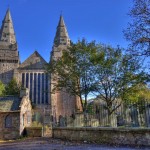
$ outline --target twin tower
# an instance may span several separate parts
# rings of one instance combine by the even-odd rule
[[[15,33],[11,16],[10,10],[8,9],[5,16],[0,29],[0,79],[4,84],[8,84],[11,80],[12,78],[16,78],[16,79],[23,87],[28,88],[29,88],[30,92],[30,98],[33,104],[38,108],[42,108],[42,109],[46,107],[50,108],[51,112],[51,116],[52,115],[57,118],[61,115],[63,116],[67,116],[72,114],[76,112],[77,109],[79,109],[77,105],[79,102],[77,97],[73,96],[66,92],[60,91],[53,93],[51,92],[53,87],[53,80],[51,75],[47,74],[45,70],[45,66],[47,63],[36,50],[31,56],[30,56],[22,63],[20,63],[20,59],[19,55],[17,42],[16,40]],[[61,57],[62,55],[62,50],[66,49],[70,45],[70,41],[66,27],[62,16],[60,16],[60,19],[58,24],[56,33],[51,54],[51,59],[56,59]]]

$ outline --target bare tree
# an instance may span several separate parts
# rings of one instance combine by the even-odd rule
[[[129,49],[132,54],[136,56],[150,56],[150,0],[133,0],[134,4],[129,14],[132,19],[132,21],[128,24],[128,28],[124,31],[125,38],[129,41],[131,42],[129,46]]]

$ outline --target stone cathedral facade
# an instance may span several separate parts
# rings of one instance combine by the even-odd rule
[[[30,91],[30,99],[35,106],[41,108],[46,107],[50,107],[51,109],[51,115],[52,115],[56,118],[57,118],[61,115],[63,116],[70,115],[73,113],[75,113],[78,108],[79,110],[78,105],[79,101],[78,100],[75,96],[71,96],[67,91],[60,91],[55,93],[51,93],[51,92],[53,88],[53,79],[52,75],[49,75],[46,73],[45,66],[47,63],[41,55],[36,51],[30,56],[22,63],[20,63],[20,59],[19,54],[18,47],[15,35],[15,33],[11,16],[10,11],[8,8],[0,29],[0,79],[4,84],[8,84],[12,78],[16,78],[18,82],[20,82],[22,86],[29,89]],[[63,17],[61,16],[58,24],[53,46],[51,53],[51,59],[57,59],[61,57],[62,55],[62,51],[66,49],[70,45],[70,41],[64,21]]]

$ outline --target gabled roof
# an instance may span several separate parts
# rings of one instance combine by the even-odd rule
[[[0,97],[0,112],[5,112],[16,111],[20,110],[20,106],[19,108],[21,101],[22,100],[18,97],[11,96],[8,96],[4,97]]]
[[[40,54],[36,51],[31,55],[20,65],[19,69],[45,69],[45,66],[47,63]]]

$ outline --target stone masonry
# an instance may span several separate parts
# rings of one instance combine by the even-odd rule
[[[53,75],[50,75],[46,73],[46,69],[45,69],[47,62],[42,58],[40,54],[36,51],[30,56],[22,63],[20,63],[18,48],[12,21],[10,10],[8,9],[5,16],[0,29],[0,79],[4,84],[8,84],[9,82],[12,78],[16,78],[19,83],[21,83],[22,87],[27,88],[30,90],[29,97],[35,107],[41,108],[42,110],[45,108],[50,108],[51,110],[51,115],[57,120],[60,115],[64,116],[73,115],[71,114],[75,113],[78,108],[79,101],[78,101],[77,97],[70,95],[64,88],[64,91],[60,91],[53,94],[51,94],[53,87],[54,82],[53,77]],[[62,16],[60,16],[59,22],[57,28],[56,35],[54,39],[54,42],[51,54],[51,58],[50,63],[52,59],[56,59],[56,60],[62,56],[62,52],[63,50],[67,50],[67,47],[70,46],[70,39]]]
[[[53,85],[57,83],[58,82],[54,79],[54,75],[52,73],[51,76],[51,95],[52,113],[53,117],[58,121],[58,118],[61,116],[65,117],[66,116],[70,116],[76,112],[79,108],[79,99],[75,96],[74,96],[69,93],[64,89],[60,91],[53,93]],[[68,35],[68,34],[64,21],[63,16],[60,16],[60,19],[57,28],[56,35],[55,35],[53,48],[51,54],[51,60],[56,60],[63,56],[62,55],[63,51],[67,50],[67,49],[70,45],[70,39]]]
[[[23,89],[20,94],[20,97],[9,96],[5,97],[0,97],[0,139],[16,139],[20,137],[23,133],[24,132],[24,128],[30,126],[32,122],[32,110],[31,103],[29,99],[29,90],[27,89]]]
[[[10,14],[10,10],[8,9],[6,13],[5,17],[2,23],[2,26],[0,32],[0,79],[4,84],[8,84],[9,82],[13,77],[14,73],[14,69],[18,67],[19,67],[19,56],[17,44],[15,36],[15,32],[14,31],[12,19]]]

